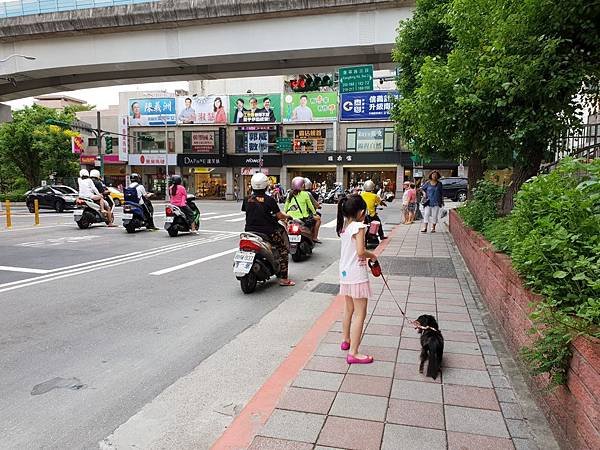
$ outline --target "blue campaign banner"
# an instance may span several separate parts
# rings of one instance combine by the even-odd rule
[[[345,93],[341,94],[340,120],[345,121],[370,120],[389,120],[394,98],[398,98],[399,94],[395,91],[372,91],[368,92],[361,92]]]
[[[129,99],[129,105],[128,113],[130,126],[165,126],[165,120],[167,125],[176,125],[176,102],[174,97],[167,97],[165,98],[151,98]]]

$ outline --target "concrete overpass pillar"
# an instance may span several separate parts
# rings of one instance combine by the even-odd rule
[[[396,190],[395,195],[397,198],[402,196],[403,192],[404,174],[404,166],[400,164],[397,165],[396,178],[395,182],[396,184]]]
[[[288,190],[288,172],[287,167],[288,166],[284,165],[281,167],[280,176],[280,183],[284,190]]]
[[[227,168],[226,173],[226,200],[233,200],[235,199],[234,192],[234,177],[233,168]]]

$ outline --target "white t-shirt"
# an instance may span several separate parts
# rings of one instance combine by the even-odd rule
[[[305,106],[299,106],[294,109],[293,113],[294,117],[294,120],[299,121],[312,121],[313,119],[313,114],[311,109]]]
[[[404,191],[402,199],[402,204],[405,206],[409,204],[409,200],[408,199],[409,195],[409,191],[408,189]]]
[[[144,197],[147,193],[143,185],[140,184],[136,182],[130,184],[130,188],[135,188],[137,192],[139,204],[144,204]]]
[[[78,181],[79,193],[79,197],[86,198],[91,198],[96,195],[99,195],[99,192],[95,186],[92,179],[88,178],[84,179],[79,178]]]
[[[352,222],[341,232],[341,255],[339,264],[340,284],[355,284],[368,281],[368,268],[366,259],[359,259],[357,252],[355,235],[363,228],[368,226],[358,222]]]

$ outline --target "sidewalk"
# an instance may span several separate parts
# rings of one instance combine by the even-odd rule
[[[253,450],[366,449],[479,449],[515,449],[557,448],[541,414],[522,390],[516,393],[501,364],[512,367],[508,354],[499,359],[475,299],[479,295],[443,223],[436,234],[419,234],[419,223],[411,226],[398,226],[380,254],[380,260],[395,297],[411,319],[425,313],[436,316],[446,339],[442,375],[435,381],[418,373],[420,343],[418,334],[403,318],[398,307],[380,279],[373,279],[375,298],[371,300],[361,352],[374,355],[375,361],[372,365],[348,365],[341,347],[341,321],[336,321],[305,365],[282,394],[275,409],[264,426],[259,428],[249,448]],[[530,421],[536,429],[537,445],[530,430]],[[521,405],[525,405],[530,420],[525,418]],[[235,424],[228,432],[235,432]]]

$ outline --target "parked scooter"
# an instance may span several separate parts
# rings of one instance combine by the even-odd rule
[[[346,196],[346,193],[343,188],[341,184],[342,183],[336,183],[334,187],[324,196],[323,201],[325,203],[331,204],[333,203],[337,203],[342,197]]]
[[[233,270],[234,274],[239,281],[242,291],[246,294],[253,293],[259,282],[263,283],[269,280],[273,276],[279,275],[280,265],[280,256],[275,247],[270,244],[266,236],[259,233],[244,232],[240,234],[239,249],[234,255]]]
[[[299,262],[310,257],[315,244],[312,238],[312,231],[302,220],[293,220],[288,225],[288,236],[290,244],[290,253],[294,262]]]
[[[192,229],[192,222],[190,222],[185,214],[178,206],[172,205],[167,205],[165,209],[166,215],[164,227],[170,237],[176,237],[179,232],[190,232]],[[195,203],[195,196],[192,194],[187,194],[187,206],[191,208],[194,213],[193,223],[195,224],[195,229],[198,230],[199,228],[200,212]]]
[[[74,219],[80,229],[88,229],[92,224],[99,223],[104,223],[108,226],[109,222],[108,217],[104,216],[99,205],[91,199],[79,197],[76,201],[76,208],[73,214]],[[114,209],[114,204],[112,204],[111,213]]]

